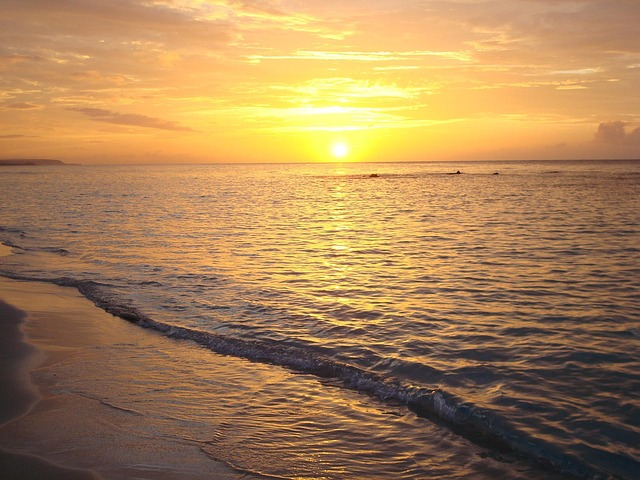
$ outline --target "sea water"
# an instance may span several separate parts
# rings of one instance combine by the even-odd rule
[[[233,392],[216,391],[222,397],[213,414],[193,407],[194,387],[203,381],[201,367],[183,369],[190,381],[160,403],[183,423],[173,431],[177,438],[189,437],[187,424],[207,425],[212,437],[200,440],[208,455],[241,470],[279,478],[462,478],[575,476],[581,478],[640,478],[640,162],[626,161],[370,164],[4,167],[0,172],[0,241],[13,247],[13,255],[0,258],[0,274],[12,278],[50,282],[75,287],[97,305],[118,316],[171,338],[182,357],[176,364],[240,361]],[[129,396],[99,391],[93,393],[126,409]],[[171,392],[172,374],[152,376],[155,387]],[[128,372],[123,364],[110,367],[122,388]],[[145,410],[154,422],[157,405]],[[196,344],[184,351],[184,341]]]

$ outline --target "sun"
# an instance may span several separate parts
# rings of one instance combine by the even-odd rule
[[[337,142],[331,145],[331,153],[335,159],[342,159],[346,157],[349,153],[350,149],[348,144],[344,142]]]

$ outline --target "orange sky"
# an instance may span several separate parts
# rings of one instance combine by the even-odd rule
[[[348,161],[392,161],[506,159],[640,158],[640,0],[155,0],[0,0],[0,158],[54,158],[85,163],[252,162],[337,161],[336,151]]]

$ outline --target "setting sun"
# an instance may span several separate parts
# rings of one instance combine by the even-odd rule
[[[0,344],[0,478],[179,478],[232,480],[240,477],[405,480],[433,478],[567,478],[640,480],[640,296],[637,292],[640,267],[640,0],[0,0]]]
[[[331,152],[334,158],[338,159],[342,159],[346,157],[349,153],[349,147],[346,143],[342,142],[336,142],[338,143],[334,143],[331,147]]]
[[[637,94],[640,48],[636,40],[640,3],[591,0],[556,2],[538,0],[526,2],[453,0],[438,2],[368,0],[355,2],[190,0],[123,0],[93,7],[96,2],[75,0],[58,9],[43,9],[38,1],[2,2],[4,23],[0,33],[0,69],[4,86],[0,103],[0,144],[3,158],[53,158],[74,163],[243,163],[440,161],[522,159],[638,158],[640,98]]]

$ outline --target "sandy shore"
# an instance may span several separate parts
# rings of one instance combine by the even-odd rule
[[[0,300],[0,383],[2,387],[2,395],[0,395],[0,425],[11,419],[26,413],[38,398],[38,391],[31,382],[29,374],[30,368],[35,365],[39,356],[37,350],[24,341],[24,336],[20,327],[26,317],[26,313]]]
[[[21,328],[27,316],[27,312],[16,308],[0,299],[0,426],[27,415],[32,408],[42,397],[38,388],[32,383],[30,372],[45,360],[43,353],[33,346],[26,342]],[[55,478],[77,480],[100,478],[90,472],[59,466],[34,455],[17,453],[0,448],[0,477],[4,479],[30,479]],[[0,278],[0,296],[4,294],[5,281]]]
[[[12,248],[6,245],[2,244],[0,244],[0,256],[6,256],[11,254],[12,252]]]
[[[156,342],[149,349],[163,348],[164,339],[103,312],[73,289],[46,284],[9,280],[0,277],[0,419],[0,476],[3,480],[20,479],[118,479],[133,478],[166,479],[175,478],[196,479],[205,478],[228,479],[247,478],[203,454],[199,445],[170,438],[160,425],[150,425],[146,416],[121,410],[105,401],[82,392],[82,385],[69,389],[71,382],[91,377],[77,376],[79,370],[97,376],[110,374],[102,369],[103,357],[113,355],[112,346],[126,350],[142,343]],[[134,350],[122,352],[136,358]]]

